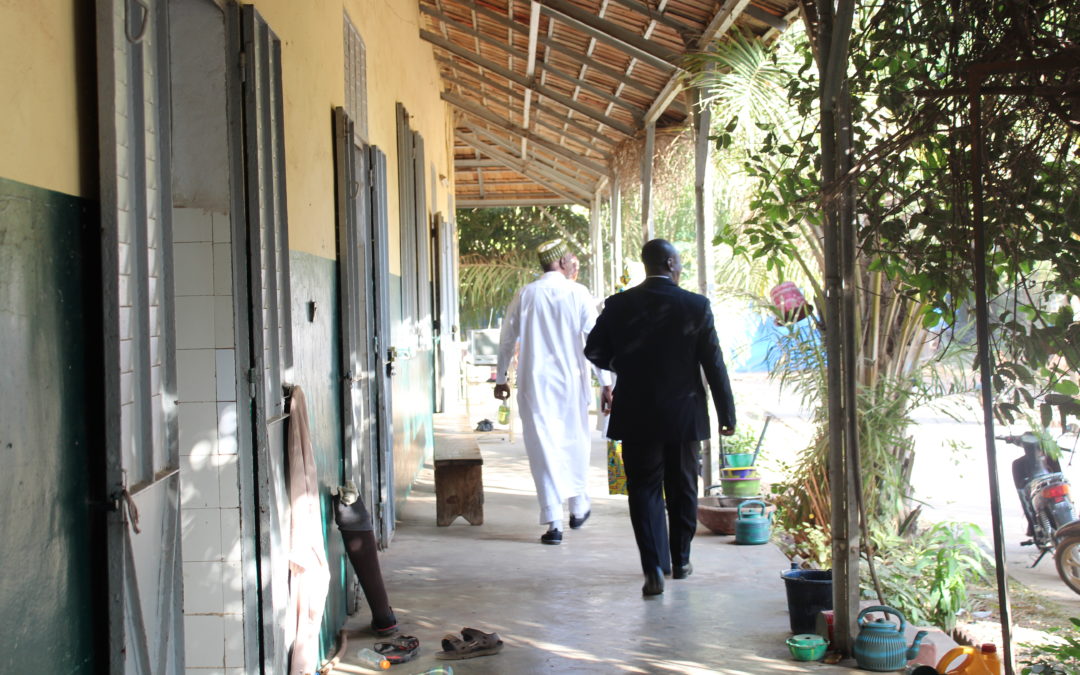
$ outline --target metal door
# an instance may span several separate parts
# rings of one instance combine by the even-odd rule
[[[334,109],[335,161],[337,216],[337,243],[341,344],[343,452],[344,480],[357,482],[364,504],[377,512],[379,491],[374,479],[377,475],[377,459],[373,450],[377,446],[375,374],[375,324],[372,291],[375,281],[372,272],[370,187],[368,147],[355,142],[354,123],[342,107]]]
[[[99,0],[96,5],[102,249],[106,487],[112,509],[107,524],[109,672],[146,675],[167,675],[183,673],[182,580],[180,550],[180,514],[171,240],[167,7],[162,0]]]
[[[291,312],[290,302],[280,41],[254,8],[247,4],[241,8],[241,29],[243,76],[242,116],[243,122],[246,234],[250,328],[250,350],[249,375],[252,422],[255,450],[255,498],[257,507],[259,598],[262,627],[263,666],[266,672],[286,672],[288,646],[282,618],[288,604],[288,557],[283,535],[290,530],[288,502],[285,481],[285,451],[286,387],[292,363]]]
[[[376,484],[378,496],[373,509],[380,546],[385,549],[392,538],[395,525],[393,450],[393,429],[391,383],[394,365],[393,351],[387,338],[390,334],[389,265],[389,244],[387,166],[386,155],[374,145],[369,148],[369,176],[371,213],[370,228],[372,259],[369,276],[372,282],[372,291],[374,326],[374,389],[376,397]]]

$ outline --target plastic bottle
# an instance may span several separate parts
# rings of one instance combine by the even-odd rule
[[[510,409],[508,401],[504,401],[498,408],[497,419],[498,423],[502,425],[508,424],[510,420]]]
[[[422,672],[416,675],[453,675],[454,672],[452,666],[447,665],[445,666],[438,666],[428,670]]]
[[[358,664],[370,668],[381,670],[390,669],[391,663],[381,655],[369,648],[361,648],[356,653],[354,657]]]
[[[996,645],[987,642],[979,648],[964,646],[955,648],[946,653],[938,663],[937,670],[944,675],[1002,675],[1002,665],[997,654]]]
[[[992,643],[984,643],[981,647],[981,655],[984,663],[988,671],[993,675],[1001,675],[1003,671],[1002,663],[996,649],[996,645]]]

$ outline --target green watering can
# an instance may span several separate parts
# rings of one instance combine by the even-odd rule
[[[741,544],[754,545],[767,543],[770,537],[771,521],[771,514],[766,514],[767,505],[759,500],[747,500],[739,505],[737,512],[737,518],[735,522],[735,544]]]
[[[904,638],[905,618],[899,611],[887,606],[872,606],[864,609],[859,613],[857,620],[860,630],[853,646],[853,653],[858,665],[862,669],[881,672],[896,671],[904,668],[906,663],[917,655],[922,639],[927,635],[927,631],[918,631],[911,646],[907,646]],[[866,615],[873,612],[880,612],[893,615],[899,619],[899,626],[882,618],[872,622],[867,620]]]

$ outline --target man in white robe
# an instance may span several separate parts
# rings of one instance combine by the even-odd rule
[[[540,538],[543,544],[560,544],[562,539],[563,502],[569,502],[571,529],[578,529],[592,513],[586,487],[591,445],[588,412],[592,389],[590,371],[594,369],[602,389],[601,399],[604,415],[609,410],[611,397],[610,373],[590,367],[583,354],[585,340],[597,317],[596,303],[586,288],[568,278],[572,257],[561,239],[540,246],[539,255],[544,275],[518,292],[507,309],[502,325],[494,394],[499,400],[510,397],[507,374],[516,345],[518,349],[517,399],[523,437],[540,507],[540,523],[548,525],[548,531]]]

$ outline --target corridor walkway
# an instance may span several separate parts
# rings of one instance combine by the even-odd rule
[[[624,497],[607,495],[604,443],[594,431],[591,483],[593,515],[581,530],[566,530],[562,546],[541,546],[534,489],[519,434],[510,442],[504,430],[479,435],[484,459],[485,523],[474,527],[460,519],[448,527],[436,527],[433,471],[430,463],[423,469],[399,518],[396,536],[381,560],[391,599],[404,633],[421,640],[421,655],[412,663],[393,667],[392,673],[420,673],[440,663],[452,663],[455,674],[529,675],[535,673],[721,673],[731,675],[852,672],[850,668],[792,661],[784,642],[789,635],[784,586],[780,576],[788,563],[773,545],[736,546],[732,537],[718,537],[701,528],[693,548],[694,575],[685,580],[669,580],[664,595],[644,599],[641,593],[642,578]],[[441,637],[465,627],[498,632],[506,644],[500,654],[453,662],[435,660]],[[365,629],[370,620],[365,607],[350,622],[349,654],[375,640]],[[476,424],[460,416],[444,416],[437,422],[439,434],[461,434]]]

